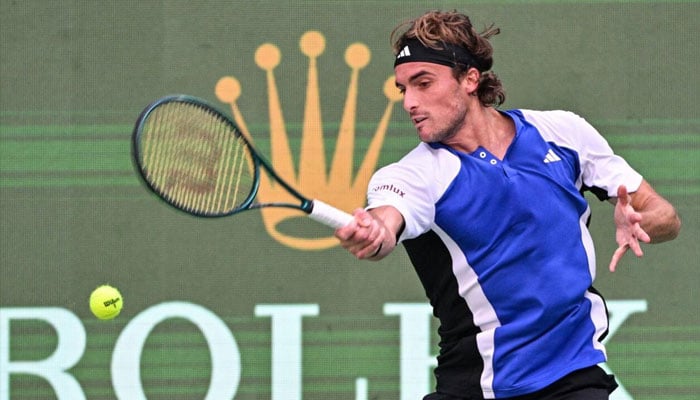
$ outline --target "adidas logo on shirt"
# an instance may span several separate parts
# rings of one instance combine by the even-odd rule
[[[410,50],[408,46],[405,46],[397,56],[396,58],[398,59],[399,58],[406,57],[411,55]]]
[[[543,161],[545,162],[543,163],[549,163],[554,162],[561,161],[560,157],[555,154],[552,149],[549,149]]]

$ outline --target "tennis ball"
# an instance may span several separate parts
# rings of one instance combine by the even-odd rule
[[[96,288],[91,294],[89,304],[92,312],[98,319],[107,320],[115,318],[120,312],[123,306],[123,300],[119,291],[114,287],[107,285],[103,285]]]

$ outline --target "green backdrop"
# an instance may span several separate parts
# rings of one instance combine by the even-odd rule
[[[614,399],[696,399],[700,393],[700,319],[698,292],[700,201],[699,31],[699,1],[570,1],[566,0],[440,1],[178,1],[0,0],[0,399],[196,399],[415,399],[432,389],[431,369],[436,347],[435,327],[418,281],[401,250],[379,263],[359,262],[336,246],[315,251],[282,244],[266,231],[262,214],[256,211],[224,219],[197,219],[172,210],[145,191],[130,162],[130,134],[137,115],[147,103],[166,94],[185,93],[201,97],[231,113],[230,91],[216,91],[233,76],[242,86],[236,104],[258,145],[267,152],[271,146],[271,115],[281,110],[295,163],[301,163],[298,148],[312,115],[318,116],[330,161],[344,116],[349,116],[356,142],[353,166],[356,172],[375,135],[384,135],[377,166],[393,161],[415,145],[417,139],[400,106],[389,101],[381,89],[393,73],[388,34],[396,23],[431,9],[458,9],[471,15],[477,27],[494,23],[503,30],[495,39],[495,68],[508,90],[507,108],[568,109],[586,117],[678,210],[684,222],[682,234],[675,242],[645,247],[645,258],[626,257],[614,275],[605,270],[615,247],[610,205],[591,199],[599,268],[597,286],[610,301],[612,333],[607,343],[611,369],[622,385]],[[105,282],[120,288],[126,305],[118,318],[105,323],[91,316],[87,303],[91,290]],[[286,233],[306,238],[329,236],[329,230],[305,219],[281,223]],[[269,75],[255,64],[256,49],[268,42],[280,51],[281,62]],[[355,43],[363,43],[372,55],[354,80],[344,52]],[[326,39],[324,49],[312,64],[300,48],[301,37],[312,30]],[[348,187],[336,186],[326,194],[328,198],[358,195]],[[277,89],[281,107],[269,104],[270,86]],[[319,106],[306,102],[318,93]]]

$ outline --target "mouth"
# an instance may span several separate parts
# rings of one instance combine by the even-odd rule
[[[418,127],[423,121],[427,120],[427,117],[423,116],[413,116],[412,119],[414,126]]]

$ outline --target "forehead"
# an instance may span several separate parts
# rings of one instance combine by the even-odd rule
[[[452,78],[452,68],[439,64],[427,62],[409,62],[397,65],[394,69],[396,80],[396,84],[400,84],[402,85],[407,83],[414,79],[424,76],[429,76],[439,78],[445,77]]]

